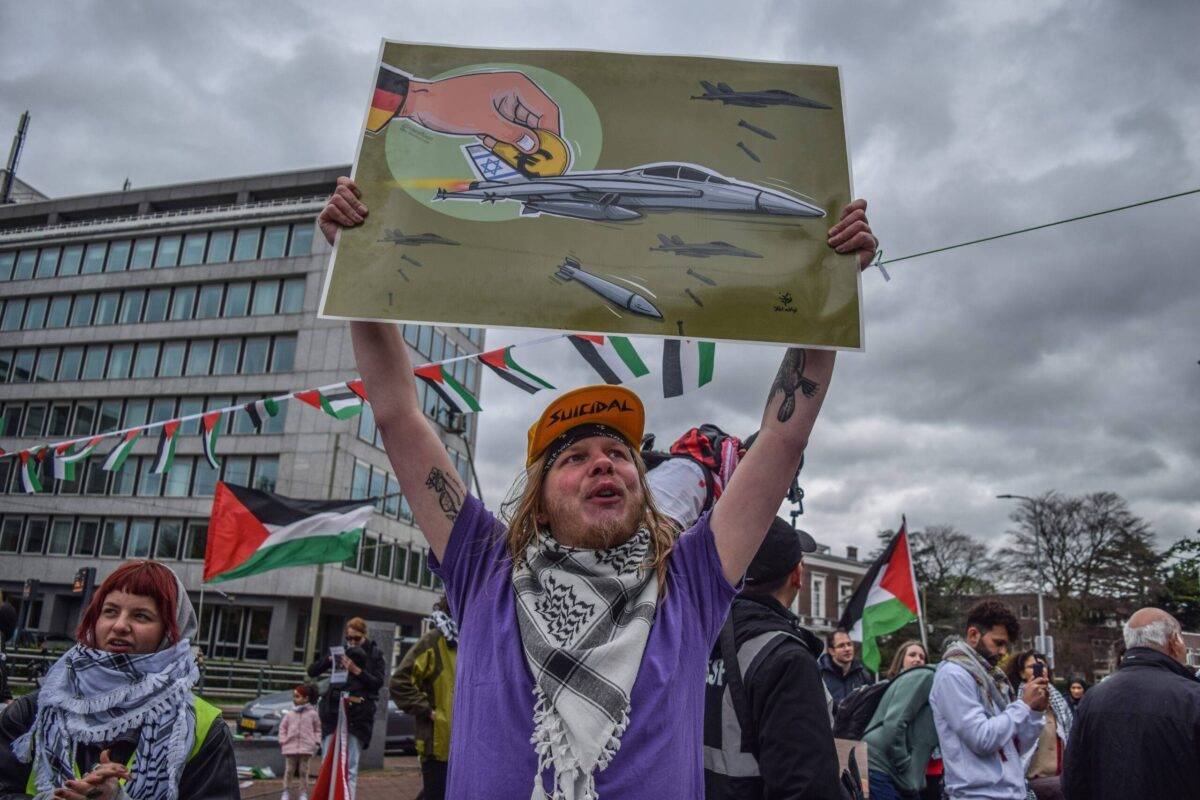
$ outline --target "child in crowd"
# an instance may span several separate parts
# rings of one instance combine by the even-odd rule
[[[306,800],[309,788],[309,766],[311,757],[319,750],[321,741],[321,727],[318,713],[314,703],[317,696],[316,687],[306,684],[296,685],[293,691],[294,709],[284,712],[279,731],[279,742],[286,761],[281,800],[290,800],[290,787],[293,778],[299,778],[300,791],[299,800]]]

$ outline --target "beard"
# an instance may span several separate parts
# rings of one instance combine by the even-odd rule
[[[545,498],[546,515],[551,535],[562,544],[572,547],[595,550],[609,549],[625,542],[637,531],[644,510],[639,498],[631,497],[626,513],[621,518],[611,518],[599,523],[588,525],[581,520],[576,512],[569,508],[567,503],[557,498]]]
[[[974,647],[975,651],[988,663],[995,667],[1001,659],[1000,653],[994,653],[989,650],[982,637],[981,637]]]

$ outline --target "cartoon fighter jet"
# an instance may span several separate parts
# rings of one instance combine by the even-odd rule
[[[431,232],[410,235],[406,235],[399,229],[385,229],[383,237],[377,241],[392,243],[396,245],[405,245],[418,246],[426,244],[453,245],[457,247],[460,243]]]
[[[748,258],[762,258],[760,254],[731,244],[723,241],[715,241],[704,243],[687,243],[678,235],[669,236],[659,233],[658,238],[661,243],[659,246],[648,248],[652,251],[670,252],[676,255],[703,258],[714,256],[732,256]]]
[[[695,165],[672,163],[649,164],[621,171],[603,170],[574,172],[552,177],[525,177],[481,145],[468,145],[463,148],[482,180],[472,182],[466,190],[457,191],[437,190],[436,200],[472,200],[483,202],[510,200],[522,203],[522,216],[536,216],[542,213],[585,220],[624,221],[642,218],[645,213],[679,211],[743,214],[780,217],[820,218],[825,214],[821,208],[785,192],[727,178],[709,169]]]
[[[707,81],[699,81],[705,91],[703,95],[691,96],[691,99],[708,100],[719,100],[725,105],[731,105],[749,107],[762,107],[782,105],[804,107],[818,109],[831,109],[831,106],[779,89],[772,89],[756,91],[735,91],[727,83],[719,82],[715,85]]]

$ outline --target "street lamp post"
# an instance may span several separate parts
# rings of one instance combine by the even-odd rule
[[[1037,592],[1039,627],[1039,648],[1045,648],[1046,636],[1043,587],[1044,581],[1040,548],[1040,540],[1042,535],[1041,524],[1041,513],[1034,498],[1021,495],[1007,494],[999,494],[996,499],[1015,499],[1028,502],[1034,510],[1035,538],[1035,557],[1037,573]],[[1047,654],[1052,659],[1052,654]]]

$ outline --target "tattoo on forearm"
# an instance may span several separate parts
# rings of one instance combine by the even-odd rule
[[[818,383],[803,376],[805,364],[805,350],[798,348],[789,348],[769,392],[768,404],[777,392],[784,396],[777,413],[778,422],[785,423],[793,416],[796,406],[795,394],[798,389],[806,398],[813,398],[820,387]]]
[[[455,521],[462,507],[463,495],[461,489],[455,480],[436,467],[431,470],[425,484],[427,488],[436,493],[441,510],[449,521]]]

